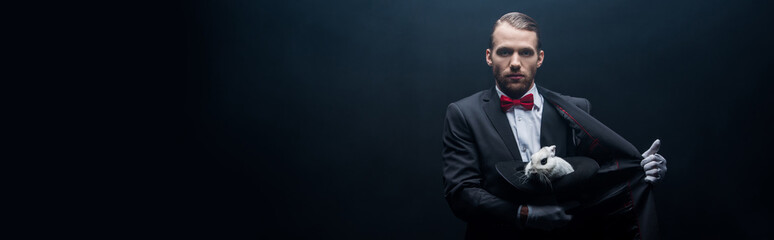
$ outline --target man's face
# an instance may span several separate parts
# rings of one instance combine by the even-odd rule
[[[492,35],[493,47],[486,50],[486,60],[488,65],[492,67],[493,74],[500,89],[507,95],[513,98],[519,98],[531,88],[533,84],[537,69],[543,63],[544,52],[537,50],[538,41],[536,33],[531,31],[516,29],[507,23],[503,23],[496,27]]]

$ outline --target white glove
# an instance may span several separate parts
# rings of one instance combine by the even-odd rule
[[[646,174],[645,181],[652,183],[657,183],[664,177],[667,170],[666,160],[664,157],[657,153],[660,147],[661,143],[659,139],[657,139],[648,150],[642,153],[643,161],[642,159],[641,164]]]

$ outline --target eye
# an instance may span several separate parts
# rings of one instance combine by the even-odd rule
[[[512,54],[513,52],[512,50],[506,49],[501,49],[497,51],[497,54],[500,56],[508,56]]]
[[[544,159],[540,161],[541,165],[545,165],[547,162],[547,158]]]
[[[533,51],[529,50],[523,50],[519,51],[519,54],[522,56],[531,56],[533,53]]]

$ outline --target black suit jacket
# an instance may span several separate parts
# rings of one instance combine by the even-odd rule
[[[521,237],[533,238],[546,236],[561,238],[562,234],[578,237],[581,231],[589,237],[604,238],[610,237],[619,238],[623,236],[634,238],[655,237],[655,217],[649,185],[643,181],[644,173],[639,165],[640,154],[630,143],[589,115],[590,105],[587,99],[565,96],[538,86],[538,91],[545,99],[541,125],[540,142],[542,146],[557,145],[557,156],[564,157],[582,156],[592,158],[599,163],[600,169],[588,188],[583,190],[584,207],[574,215],[574,220],[567,228],[548,233],[525,228],[519,224],[517,208],[520,204],[540,204],[546,200],[546,196],[536,196],[520,192],[498,174],[495,164],[501,161],[515,161],[520,164],[524,164],[505,113],[500,108],[499,98],[494,87],[477,93],[449,105],[447,109],[443,137],[443,175],[446,199],[455,215],[468,223],[467,238],[472,239],[495,239]],[[603,228],[612,230],[587,231],[583,229],[596,229]]]

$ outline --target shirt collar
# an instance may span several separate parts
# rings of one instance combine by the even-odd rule
[[[533,84],[532,88],[523,95],[516,99],[520,99],[520,98],[525,96],[530,93],[533,94],[534,102],[534,108],[538,108],[533,110],[535,110],[542,109],[543,101],[542,102],[542,97],[538,92],[537,88],[537,84]],[[504,95],[506,95],[498,88],[500,87],[496,85],[496,90],[498,94],[498,98]]]

